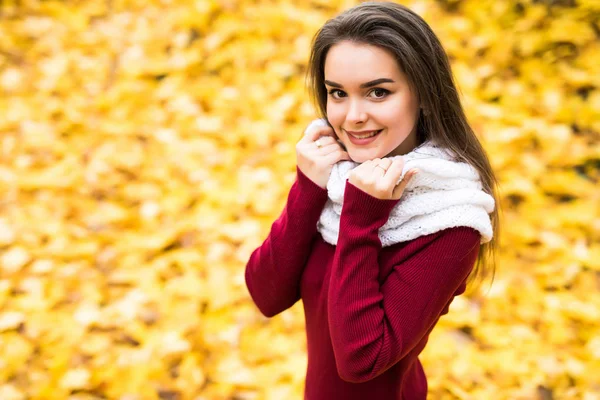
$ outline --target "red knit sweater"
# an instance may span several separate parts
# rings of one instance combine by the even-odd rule
[[[292,186],[283,212],[273,224],[267,238],[250,256],[245,272],[246,285],[255,304],[265,316],[272,317],[294,305],[299,299],[303,300],[307,338],[308,361],[305,383],[305,400],[358,399],[390,400],[394,399],[415,400],[426,399],[427,381],[418,357],[427,342],[429,334],[442,314],[446,314],[453,298],[465,291],[465,281],[475,262],[479,251],[480,233],[469,227],[452,228],[383,248],[378,237],[378,230],[386,222],[393,207],[399,200],[380,200],[346,181],[338,243],[334,246],[324,241],[317,230],[317,222],[327,199],[327,191],[314,183],[297,168],[297,178]]]

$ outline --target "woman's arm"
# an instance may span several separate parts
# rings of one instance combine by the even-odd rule
[[[415,239],[398,250],[404,252],[384,283],[380,285],[378,278],[380,267],[378,261],[381,245],[378,235],[378,229],[385,224],[393,207],[398,200],[383,200],[375,198],[347,181],[340,224],[340,233],[333,262],[328,295],[328,314],[331,337],[339,375],[344,380],[357,383],[369,380],[381,374],[406,356],[432,328],[441,315],[447,311],[449,304],[471,271],[479,251],[480,233],[469,227],[451,228]]]
[[[289,308],[300,299],[300,278],[311,250],[311,245],[317,230],[317,223],[323,208],[327,200],[327,190],[314,183],[297,167],[297,178],[290,190],[285,208],[280,216],[272,225],[269,235],[260,247],[254,250],[247,263],[245,271],[245,281],[251,297],[261,312],[267,317],[272,317]]]

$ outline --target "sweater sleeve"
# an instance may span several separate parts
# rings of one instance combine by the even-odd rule
[[[479,232],[469,227],[450,228],[412,240],[400,248],[403,254],[383,283],[379,281],[379,254],[382,248],[378,233],[379,228],[385,224],[393,207],[399,200],[383,200],[375,198],[347,181],[344,196],[338,241],[333,261],[328,297],[328,313],[330,332],[338,373],[343,380],[356,383],[365,382],[381,374],[405,357],[429,332],[442,314],[447,312],[448,306],[455,295],[464,291],[464,282],[471,270],[479,252],[480,236]]]
[[[262,313],[267,317],[272,317],[294,305],[300,298],[300,279],[311,249],[312,242],[317,232],[317,224],[322,210],[327,200],[327,190],[319,186],[303,174],[297,166],[297,178],[290,190],[285,207],[281,215],[273,223],[269,234],[265,240],[250,256],[245,269],[245,282],[252,299]]]

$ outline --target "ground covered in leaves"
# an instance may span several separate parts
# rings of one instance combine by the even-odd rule
[[[306,357],[301,303],[270,320],[260,315],[245,289],[243,272],[249,253],[261,243],[282,207],[295,176],[295,144],[314,114],[303,85],[311,37],[329,17],[356,3],[349,1],[136,0],[76,1],[7,0],[0,3],[0,398],[4,400],[47,399],[298,399],[302,396]],[[404,2],[424,17],[439,35],[449,54],[469,118],[488,151],[501,183],[502,244],[494,286],[483,285],[480,293],[458,298],[433,332],[422,357],[433,399],[600,399],[600,351],[600,73],[600,3],[594,0],[424,0]]]

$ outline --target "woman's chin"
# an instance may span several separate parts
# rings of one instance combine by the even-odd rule
[[[375,157],[371,157],[367,155],[354,154],[348,153],[352,161],[359,164],[372,159],[377,158]]]

